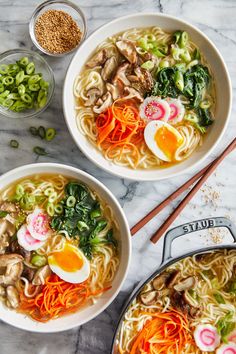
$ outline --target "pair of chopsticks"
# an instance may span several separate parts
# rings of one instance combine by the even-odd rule
[[[219,156],[212,162],[200,171],[186,182],[179,188],[158,205],[136,224],[131,228],[131,235],[133,235],[141,229],[145,225],[172,201],[189,188],[193,183],[197,182],[191,190],[186,196],[179,204],[157,231],[152,235],[151,240],[154,243],[156,243],[166,231],[197,192],[201,187],[207,179],[214,171],[227,155],[235,149],[236,145],[236,137],[233,140]]]

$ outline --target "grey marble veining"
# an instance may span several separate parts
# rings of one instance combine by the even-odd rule
[[[61,103],[62,87],[65,73],[71,56],[62,59],[46,58],[55,72],[56,86],[54,97],[50,106],[40,117],[21,121],[10,120],[0,116],[0,174],[26,163],[49,161],[67,163],[80,168],[100,179],[116,196],[124,209],[131,226],[194,173],[194,171],[178,178],[156,183],[139,183],[116,178],[97,168],[82,155],[70,137],[63,116]],[[117,298],[106,311],[88,324],[70,331],[56,334],[40,334],[28,333],[9,326],[3,322],[0,322],[1,337],[0,342],[0,354],[108,354],[113,332],[120,310],[125,299],[138,281],[156,268],[161,263],[162,240],[155,245],[149,243],[149,237],[159,226],[178,202],[177,199],[157,217],[142,229],[133,239],[133,255],[129,274],[121,292]],[[81,6],[85,13],[88,23],[88,28],[90,33],[103,24],[117,17],[131,13],[140,12],[161,12],[177,16],[192,23],[202,30],[216,44],[226,61],[230,73],[235,97],[236,81],[236,1],[224,0],[120,0],[80,0],[73,0]],[[219,199],[213,203],[206,200],[205,196],[206,192],[200,191],[178,218],[174,225],[204,217],[226,215],[235,221],[236,201],[235,177],[236,173],[236,162],[235,153],[229,156],[209,179],[207,185],[220,193]],[[40,2],[33,0],[0,0],[0,52],[18,47],[34,49],[29,37],[28,28],[29,19],[34,9]],[[36,145],[44,145],[29,134],[28,130],[29,126],[38,126],[42,124],[47,127],[54,126],[58,132],[56,139],[45,146],[50,155],[38,158],[32,152],[32,148]],[[182,252],[210,242],[209,235],[186,237],[184,241],[179,241],[174,246],[173,255]],[[213,159],[234,136],[236,129],[235,117],[236,113],[236,105],[233,101],[232,117],[226,133],[214,153],[209,157],[209,161]],[[16,150],[9,148],[10,139],[17,139],[20,143],[20,148]],[[230,242],[230,238],[225,238],[225,242]]]

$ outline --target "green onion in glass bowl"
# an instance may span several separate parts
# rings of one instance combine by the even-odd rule
[[[24,49],[13,49],[0,54],[0,114],[10,118],[25,118],[32,117],[37,115],[46,109],[50,102],[53,94],[55,85],[53,72],[45,59],[35,52]]]

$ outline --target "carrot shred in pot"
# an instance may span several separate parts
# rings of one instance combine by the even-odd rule
[[[99,115],[96,120],[97,134],[98,132],[97,139],[98,143],[104,150],[108,150],[108,154],[115,155],[117,150],[121,155],[123,152],[123,150],[127,150],[132,151],[132,154],[136,157],[136,161],[138,164],[139,154],[136,145],[144,141],[144,129],[146,125],[145,121],[140,118],[138,109],[136,104],[134,100],[117,99],[105,112],[103,112]]]
[[[61,280],[57,275],[53,274],[47,278],[45,283],[42,287],[41,292],[33,298],[29,298],[25,296],[23,292],[20,295],[20,305],[18,309],[20,313],[21,312],[28,314],[32,318],[37,321],[41,322],[45,322],[63,315],[68,314],[75,312],[81,308],[85,303],[88,298],[92,296],[96,296],[111,288],[109,287],[99,290],[95,292],[91,292],[86,281],[82,283],[76,284],[69,283]]]
[[[164,313],[156,313],[150,314],[153,318],[151,320],[147,321],[142,330],[139,332],[134,341],[131,348],[130,354],[140,354],[146,353],[155,354],[174,353],[179,354],[183,353],[183,351],[187,343],[193,343],[192,336],[188,326],[188,322],[186,317],[182,314],[176,311],[172,311]],[[148,312],[141,312],[145,315],[150,315]]]

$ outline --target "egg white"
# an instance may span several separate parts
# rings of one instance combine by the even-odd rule
[[[82,252],[75,247],[72,248],[74,248],[74,252],[78,254],[82,259],[83,261],[83,265],[79,270],[71,272],[68,272],[64,270],[57,264],[53,255],[49,255],[48,260],[48,262],[49,266],[54,273],[58,275],[61,279],[70,283],[81,283],[88,279],[88,278],[90,274],[90,264],[89,262]]]
[[[156,156],[162,160],[167,162],[171,162],[171,160],[165,153],[165,152],[160,149],[157,144],[155,140],[155,135],[158,129],[164,126],[166,126],[178,139],[183,140],[182,136],[181,135],[174,127],[167,123],[163,121],[159,120],[154,120],[147,124],[145,128],[144,133],[144,138],[146,143],[149,148]]]

